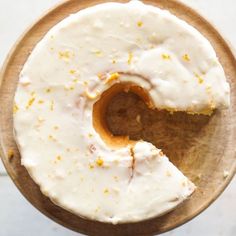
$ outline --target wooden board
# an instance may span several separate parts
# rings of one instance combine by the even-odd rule
[[[36,44],[50,28],[70,14],[76,12],[81,9],[105,1],[95,0],[69,0],[62,3],[51,10],[31,27],[19,40],[15,45],[6,60],[1,72],[0,103],[0,136],[1,142],[0,155],[9,174],[16,185],[25,197],[37,208],[43,213],[55,221],[71,229],[85,234],[101,236],[152,235],[170,230],[186,222],[196,216],[211,204],[225,188],[234,176],[236,164],[236,98],[235,94],[236,84],[236,61],[228,45],[215,29],[209,23],[190,8],[174,0],[149,0],[143,1],[168,10],[197,28],[212,43],[223,66],[231,87],[231,105],[229,110],[221,112],[217,111],[212,117],[197,116],[193,118],[182,114],[177,114],[173,117],[167,114],[149,114],[152,119],[158,119],[165,123],[163,127],[169,128],[170,134],[164,130],[155,136],[151,131],[145,133],[145,139],[149,139],[160,147],[169,155],[171,160],[199,187],[191,198],[173,211],[163,216],[139,223],[114,225],[96,222],[80,218],[53,204],[47,197],[43,196],[38,187],[32,180],[25,169],[20,163],[20,156],[13,138],[12,105],[19,74],[25,61]],[[14,157],[9,158],[8,152],[10,149],[14,150]],[[116,130],[115,124],[113,124],[114,133]]]

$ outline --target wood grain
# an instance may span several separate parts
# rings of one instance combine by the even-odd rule
[[[214,201],[226,187],[235,174],[236,160],[236,150],[235,146],[236,134],[236,99],[235,95],[236,83],[236,60],[225,40],[219,34],[207,21],[190,8],[174,0],[146,0],[146,2],[168,10],[197,28],[212,44],[223,66],[231,87],[231,105],[229,110],[221,112],[217,111],[212,117],[196,116],[195,117],[180,113],[173,115],[162,113],[146,113],[142,120],[146,128],[141,130],[137,127],[125,131],[135,138],[142,137],[163,148],[170,158],[198,187],[192,197],[172,212],[160,217],[138,223],[114,225],[87,220],[74,215],[55,205],[41,193],[39,188],[32,180],[25,169],[20,163],[20,156],[13,137],[12,110],[12,105],[19,74],[32,49],[50,28],[70,14],[76,12],[81,9],[105,1],[95,0],[68,0],[52,9],[38,21],[20,38],[11,51],[1,71],[0,106],[0,135],[1,143],[0,154],[8,173],[21,192],[31,203],[43,213],[55,221],[75,231],[90,235],[102,236],[151,235],[167,231],[184,223],[196,216]],[[122,101],[122,97],[112,103],[108,111],[113,117],[117,116],[117,107]],[[117,123],[110,120],[110,128],[114,133],[124,132],[116,127]],[[8,153],[11,148],[14,152],[14,156],[10,159]],[[145,111],[145,107],[140,104],[139,111]],[[224,171],[228,171],[228,176],[224,175]],[[131,95],[130,99],[137,99]],[[160,130],[156,134],[153,130]]]

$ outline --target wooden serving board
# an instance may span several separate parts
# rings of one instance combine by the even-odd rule
[[[149,136],[148,132],[144,133],[145,138],[163,149],[178,168],[186,174],[198,187],[193,196],[172,212],[160,217],[138,223],[114,225],[87,220],[74,215],[55,205],[41,193],[39,187],[33,182],[25,168],[20,163],[20,156],[13,137],[12,110],[13,99],[20,71],[33,48],[51,27],[69,15],[89,6],[106,1],[98,0],[68,0],[55,7],[39,20],[20,38],[11,51],[1,71],[0,104],[0,137],[1,141],[0,154],[8,173],[21,192],[37,209],[55,221],[75,231],[90,235],[102,236],[151,235],[164,232],[174,228],[190,220],[205,209],[221,194],[235,174],[236,160],[236,92],[236,62],[235,58],[226,42],[215,29],[215,28],[193,10],[175,0],[145,0],[144,2],[166,9],[195,27],[211,42],[223,66],[231,87],[231,104],[230,109],[221,112],[217,111],[210,117],[200,116],[190,116],[182,114],[177,114],[173,117],[167,114],[157,114],[159,120],[164,123],[161,127],[167,127],[156,135]],[[155,120],[155,114],[149,114],[151,118]],[[9,151],[14,150],[14,157]],[[113,125],[114,132],[118,131]],[[166,128],[172,132],[167,133]]]

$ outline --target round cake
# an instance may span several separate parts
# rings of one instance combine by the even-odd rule
[[[134,93],[141,97],[150,109],[166,110],[171,112],[182,111],[191,114],[211,115],[215,109],[223,109],[229,107],[229,85],[226,81],[224,72],[210,43],[194,28],[168,12],[138,1],[132,1],[128,3],[104,3],[80,11],[66,18],[51,29],[35,47],[25,64],[21,72],[15,96],[14,113],[14,125],[15,137],[21,156],[21,161],[33,179],[39,186],[43,194],[47,196],[57,205],[82,217],[115,224],[140,221],[161,215],[175,208],[194,192],[195,185],[172,164],[161,150],[150,143],[142,140],[134,141],[125,136],[114,136],[109,130],[105,122],[106,106],[112,98],[121,91]]]

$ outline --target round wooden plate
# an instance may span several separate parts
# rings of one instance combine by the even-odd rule
[[[164,127],[170,126],[170,133],[165,133],[170,136],[168,142],[160,143],[158,147],[162,147],[177,167],[187,175],[198,187],[193,196],[172,212],[160,217],[138,223],[114,225],[96,222],[80,218],[55,205],[46,197],[41,193],[37,185],[33,182],[25,168],[20,163],[20,156],[13,137],[12,110],[13,99],[18,79],[19,74],[30,53],[34,47],[50,28],[70,14],[78,11],[84,8],[105,1],[95,0],[70,0],[62,3],[51,10],[30,28],[20,39],[13,48],[9,55],[1,72],[0,105],[0,134],[1,142],[0,155],[9,174],[16,185],[25,197],[37,208],[43,213],[55,221],[75,231],[90,235],[110,235],[115,236],[119,235],[123,236],[128,235],[151,235],[167,231],[176,227],[186,222],[196,216],[210,205],[220,194],[225,188],[233,177],[235,172],[236,161],[236,150],[235,146],[236,136],[236,98],[235,94],[236,78],[236,61],[228,45],[211,24],[210,24],[193,10],[175,0],[146,0],[145,2],[168,10],[180,18],[186,21],[198,29],[212,44],[223,66],[231,87],[231,104],[230,109],[222,112],[216,111],[213,116],[209,117],[191,116],[197,118],[191,118],[177,114],[177,118],[171,118],[165,115],[167,122]],[[155,144],[155,138],[160,141],[157,136],[150,138]],[[14,150],[14,157],[8,150]]]

